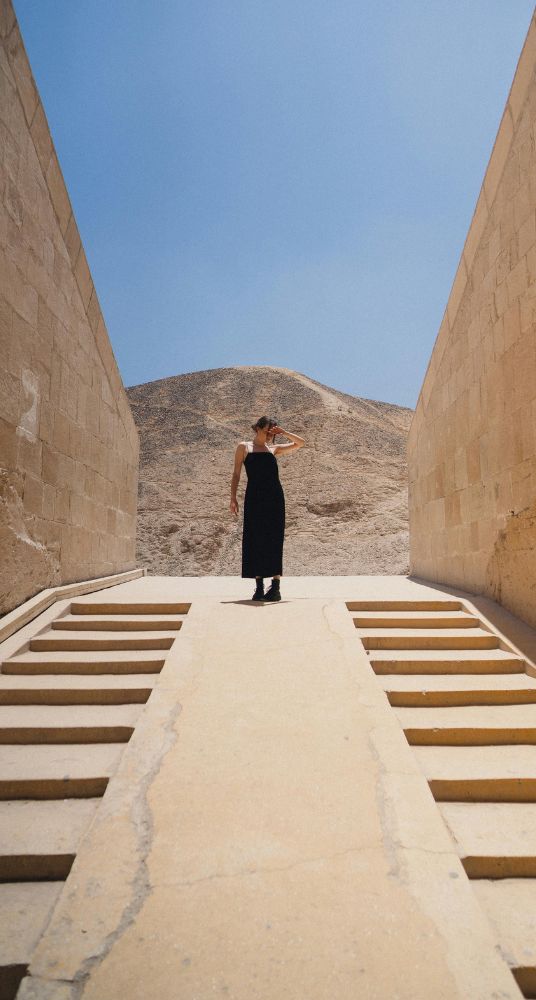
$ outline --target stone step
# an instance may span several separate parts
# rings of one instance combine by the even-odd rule
[[[68,799],[64,801],[41,801],[15,800],[0,802],[0,881],[35,881],[40,879],[55,880],[67,878],[80,842],[91,822],[101,798],[86,799]]]
[[[127,635],[113,631],[90,634],[83,631],[74,631],[63,634],[57,630],[51,630],[30,639],[30,650],[34,651],[129,650],[162,649],[169,649],[177,635],[173,632],[149,632],[139,631],[132,635]]]
[[[477,803],[452,802],[437,804],[453,839],[467,874],[472,878],[504,878],[527,877],[536,878],[536,803]]]
[[[484,675],[476,681],[474,675],[434,675],[427,677],[416,675],[383,675],[378,679],[386,693],[390,704],[396,707],[418,707],[508,704],[536,704],[536,680],[524,673],[509,675]]]
[[[27,676],[0,674],[0,705],[30,705],[117,704],[146,703],[156,682],[156,674],[133,674],[121,675],[99,674],[98,681],[91,681],[84,675],[49,675]]]
[[[536,878],[536,802],[442,802],[437,805],[452,837],[469,878]]]
[[[528,745],[504,745],[467,747],[449,746],[414,746],[413,751],[421,769],[426,777],[436,801],[493,802],[536,802],[536,747]]]
[[[15,997],[20,981],[26,973],[33,952],[49,920],[64,885],[63,881],[9,883],[0,885],[0,996],[5,1000]]]
[[[497,648],[499,644],[498,638],[491,633],[479,628],[463,629],[385,629],[379,632],[375,629],[359,629],[359,636],[366,649],[434,649],[438,650],[467,649],[488,649]]]
[[[19,705],[0,707],[0,744],[7,744],[125,742],[129,740],[143,706],[135,705],[79,705],[75,706]]]
[[[511,969],[521,990],[525,997],[536,997],[536,879],[530,878],[519,879],[479,880],[472,883],[474,891],[494,930],[499,950]]]
[[[11,675],[74,674],[72,675],[132,674],[159,673],[165,663],[165,656],[160,652],[148,650],[139,653],[117,650],[111,656],[109,652],[94,649],[91,653],[80,651],[60,651],[46,657],[41,653],[29,651],[14,656],[2,662],[1,674]]]
[[[93,601],[72,601],[70,610],[73,615],[119,615],[186,615],[192,604],[183,602],[105,602],[101,600]]]
[[[142,618],[136,615],[66,615],[54,620],[51,624],[52,630],[95,631],[178,631],[181,627],[184,619],[170,615],[166,616],[162,615]]]
[[[116,744],[72,744],[67,747],[60,745],[17,745],[3,746],[0,756],[0,800],[17,799],[46,799],[91,798],[103,795],[110,777],[115,772],[124,749],[124,743]]]
[[[462,611],[431,612],[417,610],[393,612],[378,611],[363,613],[353,617],[354,625],[358,628],[372,629],[377,628],[426,628],[475,628],[479,626],[479,620],[474,616]]]
[[[514,744],[536,744],[536,707],[531,705],[462,706],[455,709],[442,707],[416,708],[398,708],[394,709],[410,745],[430,745],[439,744],[448,745],[471,746]]]
[[[403,600],[349,601],[345,603],[349,611],[455,611],[462,610],[462,606],[461,601],[446,599],[444,600]]]
[[[377,675],[391,674],[404,675],[421,674],[425,675],[458,674],[502,674],[525,673],[525,666],[522,658],[498,648],[494,648],[481,652],[466,650],[450,650],[446,652],[442,650],[399,650],[395,652],[388,650],[374,650],[370,655],[371,666]]]

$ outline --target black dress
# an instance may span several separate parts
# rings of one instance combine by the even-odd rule
[[[248,452],[244,460],[247,477],[247,484],[244,502],[244,517],[242,547],[242,577],[249,578],[258,577],[270,577],[282,575],[282,559],[285,523],[285,503],[283,490],[279,479],[277,459],[271,451]]]

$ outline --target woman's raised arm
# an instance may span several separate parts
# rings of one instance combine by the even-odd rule
[[[272,435],[281,434],[287,437],[291,443],[275,446],[275,454],[286,454],[299,449],[305,445],[305,440],[300,436],[290,433],[278,426],[276,426],[271,428]]]

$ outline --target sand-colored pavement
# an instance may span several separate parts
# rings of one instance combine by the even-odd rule
[[[234,1000],[313,1000],[396,997],[400,999],[520,997],[515,981],[496,949],[493,931],[469,882],[426,779],[363,649],[344,599],[386,596],[386,586],[393,599],[433,592],[401,578],[343,578],[333,581],[285,580],[280,605],[251,605],[244,581],[146,578],[107,591],[106,600],[192,600],[192,605],[80,849],[64,889],[18,994],[24,1000],[114,1000],[125,995],[131,1000],[207,1000],[217,995]]]

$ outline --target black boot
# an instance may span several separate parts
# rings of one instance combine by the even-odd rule
[[[272,583],[269,589],[263,598],[265,602],[276,602],[281,600],[280,587],[280,580],[277,578],[273,578]]]
[[[252,597],[252,601],[262,601],[264,598],[264,583],[262,577],[256,577],[256,588],[255,592]]]

